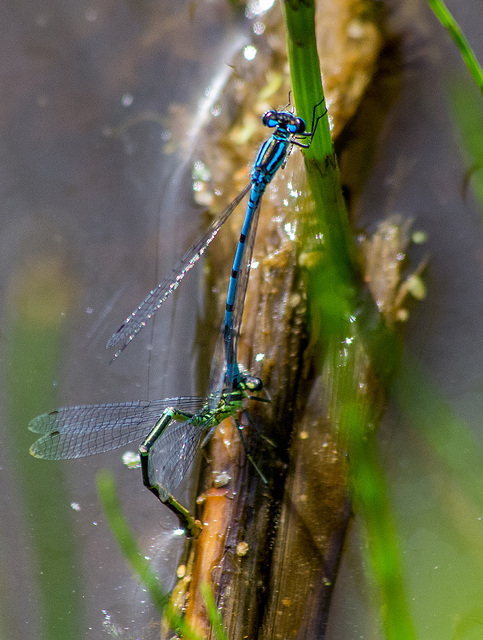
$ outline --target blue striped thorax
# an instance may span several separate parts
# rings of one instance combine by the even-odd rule
[[[263,189],[272,179],[278,169],[284,162],[291,144],[298,143],[292,136],[298,136],[309,133],[305,131],[306,125],[304,120],[288,112],[279,112],[271,110],[266,112],[262,118],[262,123],[269,128],[276,128],[276,130],[268,140],[263,143],[259,151],[251,172],[251,181],[253,185]]]

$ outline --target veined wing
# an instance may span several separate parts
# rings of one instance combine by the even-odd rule
[[[206,399],[194,397],[183,397],[149,401],[143,401],[63,407],[36,417],[29,424],[29,430],[44,435],[31,446],[30,453],[35,457],[55,460],[77,458],[104,452],[123,446],[147,436],[165,409],[172,406],[187,413],[198,413],[206,403]]]
[[[242,191],[212,223],[209,227],[186,253],[174,268],[172,272],[150,292],[143,302],[135,309],[108,341],[106,345],[107,349],[121,342],[121,346],[113,356],[113,360],[119,355],[141,330],[161,305],[178,286],[184,277],[204,253],[230,215],[249,191],[252,184],[248,184]]]
[[[205,421],[200,420],[200,416],[196,416],[195,419],[184,421],[172,421],[162,434],[151,450],[149,460],[149,473],[151,482],[155,481],[161,490],[163,489],[172,494],[176,489],[189,470],[200,444],[201,439],[206,435],[208,431],[216,425],[212,412],[207,412]]]

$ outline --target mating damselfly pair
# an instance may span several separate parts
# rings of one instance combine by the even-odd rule
[[[35,457],[53,460],[77,458],[104,452],[144,439],[139,449],[144,484],[177,515],[187,535],[198,536],[201,525],[173,495],[191,465],[199,445],[207,439],[218,424],[229,417],[234,417],[243,443],[243,437],[237,414],[244,409],[244,399],[253,397],[250,393],[262,391],[262,380],[245,374],[238,365],[237,354],[239,335],[261,200],[266,188],[279,168],[283,167],[293,144],[306,149],[310,146],[318,121],[326,112],[315,119],[317,104],[313,112],[311,131],[307,131],[305,121],[288,111],[267,111],[261,122],[275,131],[261,146],[251,171],[250,182],[181,259],[170,275],[157,285],[109,339],[106,349],[120,344],[113,357],[114,361],[136,336],[202,255],[233,211],[250,191],[247,210],[231,272],[224,318],[220,332],[211,369],[207,398],[191,397],[65,407],[38,416],[30,422],[29,429],[43,436],[31,446],[30,452]],[[264,476],[248,456],[264,481]]]

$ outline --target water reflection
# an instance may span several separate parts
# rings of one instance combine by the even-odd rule
[[[229,70],[230,52],[240,41],[234,11],[223,3],[207,5],[193,16],[190,3],[99,2],[91,6],[60,2],[3,4],[0,10],[2,37],[0,42],[3,95],[1,102],[2,206],[1,262],[2,324],[4,329],[1,458],[4,483],[0,556],[3,576],[9,576],[2,602],[2,628],[10,639],[98,637],[107,634],[125,637],[159,637],[159,628],[144,629],[154,617],[151,605],[127,568],[100,511],[94,485],[94,472],[103,465],[115,468],[126,513],[160,578],[171,588],[182,545],[173,520],[143,489],[139,471],[125,468],[118,453],[69,463],[41,464],[27,456],[32,438],[25,426],[32,416],[58,405],[186,394],[198,391],[193,361],[199,274],[187,280],[179,297],[126,356],[110,368],[104,346],[109,335],[155,283],[159,274],[170,269],[199,229],[199,211],[192,206],[189,156],[203,120],[195,102],[215,77],[220,79],[205,101],[208,114]],[[165,155],[170,106],[177,103],[198,116],[182,145],[175,144],[175,153]]]

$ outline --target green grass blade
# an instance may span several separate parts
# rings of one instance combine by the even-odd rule
[[[372,302],[366,297],[357,265],[355,246],[341,187],[341,178],[330,138],[328,118],[321,118],[311,148],[304,152],[308,180],[314,201],[315,221],[307,240],[308,294],[313,336],[322,335],[324,363],[337,391],[332,399],[337,403],[338,422],[341,438],[346,446],[350,463],[355,508],[364,520],[369,543],[368,558],[381,597],[384,629],[388,640],[413,640],[415,633],[405,594],[400,557],[385,480],[379,460],[375,437],[370,425],[374,424],[373,407],[361,399],[357,382],[358,353],[357,342],[363,340],[375,367],[387,356],[394,343],[387,340],[390,336],[380,320]],[[283,7],[288,32],[287,44],[295,106],[299,114],[309,123],[313,107],[324,96],[316,47],[314,11],[314,1],[285,0]],[[341,357],[341,344],[345,345],[345,358]],[[378,326],[371,333],[363,327]]]
[[[216,640],[227,640],[220,613],[215,603],[212,590],[210,586],[206,581],[200,585],[200,590],[206,607],[208,618],[212,627],[213,633]]]
[[[138,580],[147,590],[160,615],[164,615],[171,627],[177,630],[186,640],[201,640],[200,636],[192,630],[178,613],[168,602],[168,597],[160,585],[147,560],[143,557],[122,511],[114,481],[113,474],[108,470],[99,471],[96,477],[98,494],[111,531],[119,545],[126,562]]]
[[[461,28],[443,1],[444,0],[428,0],[429,5],[440,22],[449,32],[460,52],[464,61],[480,90],[483,94],[483,70]]]

